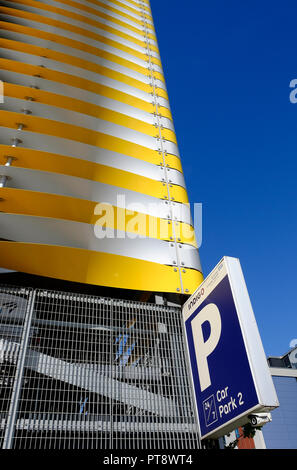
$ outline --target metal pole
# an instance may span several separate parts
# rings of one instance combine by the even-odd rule
[[[191,364],[188,349],[188,347],[186,331],[184,320],[183,319],[182,310],[181,308],[180,314],[182,326],[182,331],[184,347],[184,355],[186,363],[186,369],[189,382],[192,401],[192,405],[194,409],[194,416],[196,421],[197,429],[197,434],[198,440],[197,438],[198,448],[202,449],[201,439],[200,437],[201,435],[200,430],[199,417],[196,402],[196,398],[193,380],[191,370]]]
[[[29,339],[33,312],[34,308],[34,303],[36,294],[36,290],[30,292],[27,307],[24,324],[17,363],[15,376],[8,414],[5,432],[2,449],[11,449],[13,441],[17,411],[18,407],[23,375],[28,343]]]

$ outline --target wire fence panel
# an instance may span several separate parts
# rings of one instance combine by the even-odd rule
[[[180,308],[175,308],[138,302],[34,289],[0,287],[0,327],[1,447],[20,449],[199,449],[198,426],[194,410],[192,390],[187,366]]]
[[[24,336],[26,319],[29,317],[29,300],[32,290],[28,289],[16,289],[1,287],[0,290],[0,385],[0,417],[1,427],[0,434],[1,448],[9,447],[13,431],[17,402],[19,397],[26,346],[28,338]],[[27,329],[29,332],[30,324]]]

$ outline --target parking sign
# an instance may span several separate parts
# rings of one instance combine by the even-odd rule
[[[259,412],[268,412],[278,406],[278,401],[250,301],[239,260],[234,258],[224,257],[221,261],[183,306],[183,314],[191,371],[200,427],[201,438],[214,438],[222,436],[247,422],[249,414]]]

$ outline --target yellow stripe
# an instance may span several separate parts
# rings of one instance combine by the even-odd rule
[[[169,190],[170,198],[172,201],[185,203],[189,202],[188,201],[187,193],[184,187],[178,185],[170,184],[169,186]]]
[[[81,127],[46,119],[44,118],[7,111],[0,111],[0,126],[16,129],[19,123],[25,124],[24,131],[28,131],[37,133],[44,134],[79,142],[113,151],[155,164],[159,164],[160,157],[157,152],[146,147],[126,141],[123,139],[87,129]],[[166,161],[170,167],[181,170],[181,164],[179,158],[173,155],[166,155]]]
[[[0,193],[2,200],[0,203],[1,212],[27,215],[69,220],[79,222],[94,224],[96,221],[94,217],[94,212],[97,202],[53,194],[44,193],[36,191],[25,190],[5,187],[0,189]]]
[[[109,45],[123,51],[128,53],[142,60],[147,60],[147,55],[138,51],[119,42],[110,39],[106,37],[88,30],[63,22],[32,13],[28,13],[28,12],[0,6],[0,11],[7,15],[12,16],[23,18],[28,20],[55,27],[62,29],[66,31],[70,31],[76,34],[91,38]],[[5,22],[1,22],[2,29],[11,29],[10,23]],[[157,65],[162,66],[161,61],[153,56],[150,60]],[[116,30],[114,30],[113,34],[116,34]],[[20,28],[22,26],[14,25]]]
[[[194,293],[195,291],[203,281],[204,280],[203,275],[202,273],[196,270],[192,269],[184,269],[186,270],[182,270],[182,280],[184,291],[185,293],[190,295]]]
[[[150,113],[156,112],[156,107],[152,104],[112,88],[72,75],[37,66],[27,64],[11,60],[0,58],[0,68],[3,70],[7,70],[22,74],[33,76],[38,76],[48,80],[61,83],[110,98]],[[160,106],[159,111],[160,115],[168,118],[172,120],[172,116],[169,109]]]
[[[0,163],[4,164],[8,155],[16,158],[13,165],[17,167],[46,171],[77,177],[83,178],[117,187],[126,189],[150,196],[162,199],[167,195],[166,187],[161,182],[139,175],[133,173],[133,166],[130,172],[88,161],[75,158],[21,147],[13,148],[7,145],[0,145],[0,154],[1,158]],[[176,202],[188,203],[188,198],[185,188],[173,184],[170,190],[170,194]]]
[[[138,3],[133,0],[128,0],[129,5],[130,4],[135,5],[135,7],[139,8],[140,4],[139,6],[139,3]],[[144,3],[148,6],[149,6],[149,2],[147,0],[143,0],[143,4]],[[147,11],[148,9],[148,8],[144,6],[142,7],[145,8]]]
[[[1,211],[7,213],[20,214],[39,217],[62,219],[102,226],[132,233],[142,237],[148,237],[169,241],[172,236],[172,227],[166,220],[151,216],[135,211],[131,211],[104,203],[89,201],[70,197],[17,189],[8,188],[4,188],[0,190],[1,198],[5,199],[0,204]],[[138,221],[138,224],[133,224],[133,219]]]
[[[111,0],[111,4],[112,2],[113,4],[123,8],[126,10],[131,11],[131,12],[140,16],[140,12],[137,8],[139,8],[139,5],[135,4],[136,6],[136,8],[133,8],[119,1],[113,0]],[[144,16],[152,21],[152,17],[147,7],[144,7],[146,13]],[[96,0],[88,0],[89,2],[99,6],[102,3]]]
[[[44,4],[40,2],[37,2],[33,0],[18,0],[18,4],[22,4],[27,6],[31,6],[35,8],[45,10],[43,11],[48,11],[79,21],[92,25],[99,28],[101,27],[101,23],[97,21],[93,20],[82,15],[78,14],[59,8]],[[100,12],[98,12],[98,16],[106,20],[119,25],[136,33],[142,35],[140,30],[110,16]],[[148,34],[148,37],[154,40],[156,40],[155,36],[151,34]],[[139,41],[140,45],[143,42]],[[133,41],[135,43],[135,37]]]
[[[146,43],[127,34],[122,32],[121,31],[103,23],[98,23],[97,26],[98,28],[102,29],[129,41],[143,48],[146,48]],[[40,19],[40,15],[33,13],[29,13],[23,10],[15,9],[11,9],[7,7],[1,7],[1,11],[2,11],[8,14],[13,14],[14,16],[18,16],[26,18],[33,18],[33,16]],[[53,20],[49,18],[44,18],[44,21],[48,24],[53,24],[57,21],[57,24],[66,24],[58,20]],[[82,28],[69,24],[69,28],[64,28],[74,31],[77,29],[82,29]],[[150,44],[150,49],[155,51],[159,53],[158,47]],[[12,11],[8,12],[8,10],[14,10]],[[90,34],[96,34],[91,32],[90,32]],[[51,10],[51,6],[49,9]]]
[[[109,61],[113,62],[117,64],[135,71],[143,75],[148,76],[148,70],[147,68],[134,63],[115,54],[110,53],[100,49],[81,42],[58,35],[23,26],[16,25],[11,23],[4,22],[0,22],[1,29],[12,31],[31,36],[41,38],[44,40],[53,42],[54,43],[58,43],[74,49],[92,54],[97,57],[100,57]],[[52,50],[51,52],[61,54],[65,54]]]
[[[24,43],[19,41],[16,41],[0,38],[0,47],[11,49],[21,52],[47,58],[56,61],[64,63],[100,74],[121,82],[151,94],[151,86],[140,81],[106,67],[101,66],[74,56],[58,52],[45,48]]]
[[[41,90],[31,89],[33,88],[8,83],[4,83],[4,96],[12,97],[24,100],[28,96],[32,98],[37,102],[48,105],[70,110],[113,123],[153,137],[159,137],[158,132],[154,125],[145,122],[128,116],[122,113],[117,112],[91,103],[61,95]],[[161,132],[163,138],[172,142],[177,143],[175,133],[169,129],[162,129]]]
[[[109,5],[103,3],[97,0],[97,5],[120,16],[141,26],[143,25],[143,21],[121,11]],[[69,0],[59,0],[59,2],[64,4],[94,15],[99,17],[103,14],[101,12],[95,9],[83,4]],[[152,34],[154,34],[154,27],[148,23],[148,28],[152,30]],[[130,25],[124,21],[125,27],[129,27]],[[110,15],[111,21],[117,19]],[[135,28],[141,35],[142,31]]]
[[[160,292],[176,292],[177,288],[181,289],[178,272],[171,267],[151,262],[139,260],[128,257],[97,252],[75,248],[37,244],[8,242],[0,241],[0,252],[1,266],[4,268],[32,274],[83,283],[129,289]]]
[[[0,203],[0,210],[5,213],[18,214],[33,216],[68,220],[107,227],[135,234],[136,236],[147,237],[167,241],[173,240],[173,234],[172,223],[168,224],[168,220],[148,215],[147,214],[118,207],[108,204],[59,195],[5,187],[0,189],[1,200]],[[195,235],[192,227],[187,224],[178,223],[178,234],[181,239],[180,243],[186,243],[196,247]]]

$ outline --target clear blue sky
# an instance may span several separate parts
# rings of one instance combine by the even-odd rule
[[[290,81],[297,77],[297,0],[188,0],[183,2],[175,0],[151,0],[157,35],[190,201],[203,203],[203,238],[200,253],[204,273],[206,276],[224,255],[238,257],[241,262],[265,351],[267,355],[282,355],[290,349],[290,341],[297,336],[297,105],[290,102]]]

